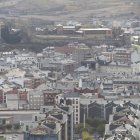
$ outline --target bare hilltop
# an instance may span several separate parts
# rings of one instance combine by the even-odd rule
[[[43,18],[51,20],[64,20],[73,19],[84,20],[88,18],[95,17],[105,16],[106,17],[114,16],[127,15],[132,14],[136,16],[139,16],[140,12],[140,1],[138,0],[90,0],[7,0],[9,4],[11,3],[11,5],[8,5],[7,6],[8,9],[13,11],[13,10],[20,13],[22,17],[32,17]],[[0,9],[2,5],[6,7],[6,4],[0,4]],[[2,3],[6,3],[6,1],[2,1]]]

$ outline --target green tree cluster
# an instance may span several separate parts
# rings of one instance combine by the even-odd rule
[[[19,130],[20,128],[20,123],[15,123],[17,124],[10,124],[0,125],[0,132],[5,132],[6,130],[10,130],[14,129],[15,130]]]
[[[5,140],[7,139],[2,136],[0,136],[0,140]]]
[[[10,32],[10,30],[8,26],[5,26],[1,28],[1,36],[4,41],[9,44],[15,44],[20,43],[20,42],[22,38],[21,31],[15,32]]]
[[[83,131],[82,134],[82,139],[85,140],[93,140],[93,138],[87,131]]]
[[[13,126],[15,130],[21,129],[20,128],[20,123],[15,123],[17,124],[13,124],[15,125]]]
[[[80,124],[75,126],[75,134],[81,134],[82,131],[87,131],[92,134],[94,131],[93,127],[92,127],[88,124],[86,122],[85,127],[84,129],[84,125],[85,124],[81,123]]]
[[[106,120],[100,119],[94,119],[90,118],[86,120],[86,123],[91,126],[89,127],[92,127],[93,131],[93,132],[97,132],[99,135],[103,136],[103,135],[105,131],[105,124],[108,122]]]

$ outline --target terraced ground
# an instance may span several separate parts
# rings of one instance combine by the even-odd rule
[[[131,13],[135,13],[135,15],[140,15],[140,0],[21,0],[21,1],[17,3],[9,8],[22,12],[22,11],[26,13],[27,14],[23,16],[27,18],[29,17],[33,17],[42,18],[53,20],[60,20],[75,19],[79,19],[83,20],[89,17],[98,16],[96,17],[103,16],[111,16]],[[7,0],[10,1],[17,1],[15,0]]]

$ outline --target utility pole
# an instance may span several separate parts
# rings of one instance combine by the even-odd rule
[[[84,129],[85,127],[85,106],[84,108]]]
[[[19,95],[19,90],[18,93],[18,111],[19,109],[19,102],[20,98]]]

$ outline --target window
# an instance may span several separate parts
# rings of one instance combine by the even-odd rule
[[[35,121],[37,121],[37,116],[35,116]]]
[[[45,112],[45,108],[43,108],[43,114]]]
[[[27,124],[26,126],[26,131],[30,130],[29,129],[29,126]]]
[[[73,98],[73,103],[74,105],[75,101]]]
[[[30,128],[32,129],[33,127],[31,124]]]
[[[2,124],[5,125],[6,124],[6,120],[2,120]]]

